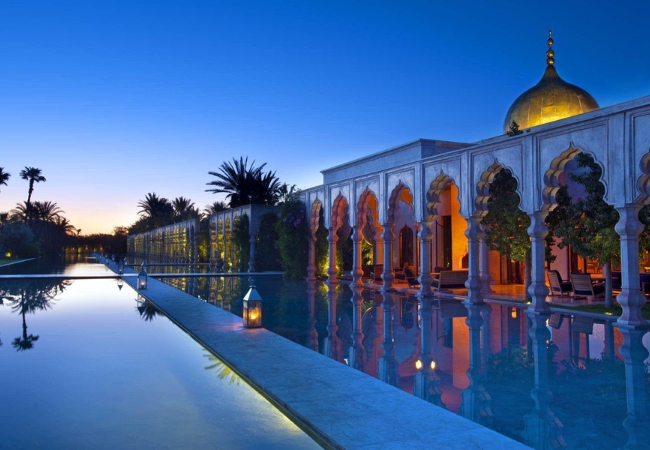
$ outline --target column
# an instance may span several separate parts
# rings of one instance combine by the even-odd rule
[[[353,280],[352,285],[358,287],[363,286],[362,275],[363,277],[362,264],[362,243],[363,239],[362,232],[362,226],[358,224],[353,227],[353,271],[352,269]]]
[[[468,227],[465,233],[468,239],[468,278],[465,284],[468,290],[468,294],[466,299],[466,303],[471,304],[479,304],[484,303],[481,294],[481,282],[479,268],[479,242],[482,237],[482,230],[480,224],[480,218],[474,216],[467,219]]]
[[[384,316],[383,325],[383,337],[382,344],[383,354],[378,363],[378,379],[395,387],[399,387],[399,381],[398,364],[394,352],[395,348],[393,322],[393,311],[395,303],[392,293],[386,291],[383,295],[382,307]]]
[[[216,267],[216,256],[218,245],[217,241],[218,237],[215,231],[210,226],[210,240],[209,259],[209,263],[210,271],[214,271]]]
[[[419,234],[420,244],[420,273],[419,280],[420,284],[419,297],[426,296],[432,297],[434,293],[432,287],[433,278],[431,275],[431,256],[430,251],[432,239],[432,233],[429,222],[425,221],[421,221]]]
[[[627,416],[623,423],[624,428],[628,434],[628,441],[623,448],[630,449],[642,448],[647,446],[648,406],[648,394],[646,386],[647,381],[646,368],[644,362],[648,355],[648,351],[643,344],[642,339],[646,329],[636,329],[620,325],[619,330],[624,338],[624,342],[620,349],[620,353],[625,362],[625,376],[626,394]]]
[[[549,312],[549,307],[546,302],[549,290],[546,284],[545,269],[545,239],[548,233],[548,228],[545,223],[547,212],[539,211],[529,215],[531,223],[527,231],[531,239],[531,283],[528,289],[528,293],[532,299],[532,305],[528,308],[536,312]]]
[[[349,357],[348,359],[350,367],[363,371],[364,367],[365,350],[362,344],[363,335],[362,326],[362,304],[363,300],[362,293],[362,288],[357,287],[353,289],[353,295],[351,299],[353,306],[353,329],[352,338],[353,344],[349,350]]]
[[[621,256],[621,292],[616,299],[622,307],[622,313],[618,320],[618,324],[636,327],[645,326],[646,322],[641,313],[641,309],[647,301],[640,288],[639,261],[639,248],[638,237],[644,228],[638,218],[639,205],[634,204],[615,209],[619,212],[619,221],[616,225],[615,229],[620,236]]]
[[[250,246],[249,257],[249,263],[248,272],[255,272],[255,259],[256,241],[256,237],[253,233],[252,235],[251,233],[249,241]]]
[[[309,253],[307,273],[307,281],[316,281],[316,245],[317,239],[312,230],[310,230],[309,245]]]
[[[308,300],[308,336],[309,348],[314,351],[318,352],[319,347],[318,340],[318,333],[315,327],[316,322],[315,315],[315,307],[316,285],[316,280],[308,280],[307,294]]]
[[[335,227],[330,227],[329,230],[328,240],[329,244],[329,250],[328,271],[327,269],[328,276],[327,283],[333,286],[333,285],[338,284],[337,274],[336,257],[336,245],[338,238]]]
[[[534,364],[534,388],[530,393],[535,405],[533,410],[524,417],[525,428],[522,434],[525,444],[535,448],[546,449],[567,447],[562,435],[563,425],[550,408],[552,397],[549,381],[549,373],[548,342],[551,336],[546,326],[546,322],[549,317],[549,313],[540,313],[530,309],[526,312],[532,324],[527,333],[532,341]]]
[[[481,328],[483,324],[483,320],[481,313],[485,307],[490,305],[465,304],[468,311],[466,322],[468,326],[469,340],[469,367],[467,373],[469,381],[469,385],[461,394],[462,398],[461,415],[477,423],[487,426],[492,422],[493,416],[491,409],[491,397],[487,392],[483,382],[484,376],[483,363],[481,349]]]
[[[482,233],[479,243],[479,269],[481,284],[481,294],[489,294],[494,292],[491,288],[491,283],[492,279],[489,270],[489,250],[485,241],[484,237],[484,233]]]
[[[381,289],[382,292],[387,292],[392,290],[392,283],[394,279],[392,268],[392,245],[393,241],[392,222],[383,224],[384,231],[382,236],[384,244],[384,264],[382,277],[383,281],[383,285]]]
[[[224,240],[223,259],[222,257],[223,263],[223,272],[230,272],[230,235],[228,230],[224,230]]]
[[[414,384],[413,391],[414,395],[438,406],[445,407],[441,399],[442,393],[440,386],[440,379],[435,371],[436,367],[431,350],[432,310],[432,303],[433,297],[423,296],[419,296],[420,306],[421,330],[420,334],[421,342],[421,351],[416,366],[417,371],[414,377]]]
[[[234,220],[230,231],[230,254],[231,268],[231,272],[234,273],[239,271],[238,262],[236,258],[236,251],[232,236],[234,227]]]
[[[335,284],[330,286],[327,294],[328,298],[328,327],[327,325],[328,336],[324,339],[323,346],[323,355],[343,363],[343,359],[341,342],[337,335],[338,328],[337,324],[336,305],[338,297]]]

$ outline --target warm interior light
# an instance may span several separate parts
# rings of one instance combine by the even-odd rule
[[[257,308],[256,308],[251,311],[249,316],[251,321],[255,321],[257,320],[259,316],[259,312]]]
[[[511,312],[511,318],[516,319],[517,317],[517,309],[516,307],[512,307]]]
[[[422,364],[421,360],[417,360],[415,363],[415,366],[417,370],[420,370],[422,368]]]

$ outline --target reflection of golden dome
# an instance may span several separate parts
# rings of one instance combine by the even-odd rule
[[[524,129],[595,110],[600,107],[594,98],[584,90],[561,79],[554,66],[554,52],[552,48],[553,40],[549,31],[547,58],[547,67],[541,80],[533,87],[526,91],[517,98],[508,111],[504,121],[504,133],[508,132],[513,121],[517,123],[520,129]]]

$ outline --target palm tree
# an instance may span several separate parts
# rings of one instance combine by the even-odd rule
[[[207,217],[208,217],[215,213],[228,209],[228,207],[225,202],[217,201],[216,201],[209,205],[206,205],[203,210],[203,215]]]
[[[172,201],[172,206],[174,210],[175,216],[177,221],[182,221],[190,219],[199,215],[198,211],[195,207],[195,204],[189,199],[185,198],[181,196],[176,198]]]
[[[0,185],[7,185],[7,182],[11,175],[10,173],[4,172],[4,168],[2,167],[0,167]]]
[[[26,166],[20,173],[21,178],[29,181],[29,187],[27,203],[29,205],[31,205],[31,198],[34,188],[34,183],[43,182],[47,181],[45,177],[41,175],[41,169]]]
[[[226,199],[229,199],[229,206],[232,208],[253,203],[254,204],[275,204],[277,201],[277,194],[280,184],[275,172],[264,172],[265,163],[258,167],[255,167],[255,160],[248,166],[248,158],[240,157],[239,161],[233,158],[233,162],[223,162],[219,168],[219,172],[209,172],[210,175],[216,176],[218,180],[212,181],[205,184],[216,187],[205,192],[221,193],[226,193]]]
[[[149,228],[157,228],[171,223],[173,218],[174,210],[172,205],[167,198],[158,197],[156,193],[149,193],[145,195],[145,200],[141,200],[137,205],[141,208],[137,213],[149,220]]]
[[[32,213],[33,212],[38,220],[45,222],[52,223],[56,223],[56,221],[62,218],[63,210],[61,210],[55,202],[47,201],[34,201]]]

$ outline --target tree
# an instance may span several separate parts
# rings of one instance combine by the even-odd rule
[[[620,261],[620,239],[614,227],[618,221],[618,213],[615,208],[604,201],[605,188],[600,181],[602,174],[602,169],[591,156],[585,153],[580,153],[575,158],[578,168],[587,170],[577,174],[570,174],[570,179],[583,186],[586,196],[562,208],[562,214],[567,218],[558,225],[556,232],[557,236],[561,238],[560,248],[570,244],[573,251],[582,257],[591,259],[602,267],[606,278],[606,305],[609,309],[613,306],[611,272],[611,264]]]
[[[144,218],[148,229],[155,229],[169,224],[173,222],[174,209],[168,199],[160,197],[155,193],[146,193],[145,200],[141,200],[138,204],[139,208],[138,214]]]
[[[285,273],[285,277],[289,278],[300,279],[305,277],[308,264],[308,254],[310,233],[305,215],[305,205],[298,199],[294,199],[285,203],[282,208],[281,213],[277,220],[276,230],[278,234],[278,239],[277,244]]]
[[[258,167],[254,167],[255,161],[248,165],[248,158],[240,157],[239,161],[233,158],[233,162],[222,162],[218,172],[207,172],[219,179],[205,184],[216,187],[212,189],[207,189],[206,192],[225,193],[230,207],[233,208],[249,204],[267,204],[272,205],[277,203],[280,184],[275,172],[264,172],[265,163]]]
[[[175,219],[178,223],[189,219],[198,217],[199,213],[194,204],[190,199],[185,198],[181,196],[174,199],[171,203],[174,211]]]
[[[206,205],[203,210],[203,214],[204,216],[209,218],[212,214],[228,209],[228,207],[225,202],[217,201],[216,201],[209,205]]]
[[[503,169],[495,177],[490,186],[490,198],[488,202],[488,213],[482,218],[482,223],[485,228],[485,240],[489,249],[497,251],[508,259],[520,262],[525,262],[526,267],[525,282],[527,288],[530,283],[530,269],[531,247],[527,229],[530,225],[530,219],[527,214],[519,209],[520,198],[516,191],[517,187],[517,181],[508,169]]]
[[[7,185],[7,182],[11,175],[10,173],[4,172],[4,168],[2,167],[0,167],[0,185]]]
[[[516,121],[513,120],[509,127],[509,131],[507,133],[508,136],[514,136],[522,134],[523,132],[524,131],[520,130],[519,125]]]
[[[34,188],[34,183],[43,182],[47,181],[45,177],[41,175],[42,171],[41,169],[32,167],[26,167],[20,173],[21,178],[29,181],[29,186],[27,204],[29,207],[31,204],[31,198]]]

